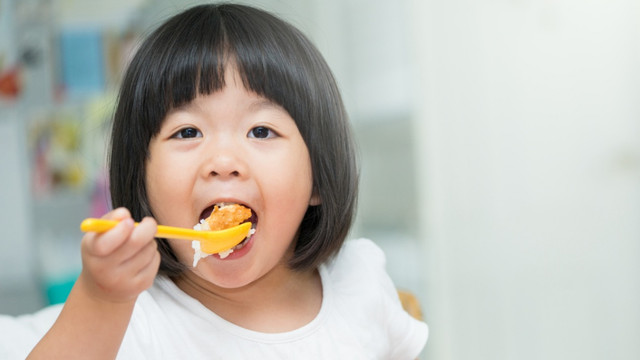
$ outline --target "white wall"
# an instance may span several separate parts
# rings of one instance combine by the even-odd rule
[[[411,1],[415,57],[422,69],[417,85],[416,140],[418,144],[424,238],[428,262],[428,298],[426,313],[431,324],[430,359],[640,359],[640,183],[640,78],[639,5],[638,1],[510,1]]]

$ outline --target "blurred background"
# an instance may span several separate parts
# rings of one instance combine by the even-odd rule
[[[270,10],[302,29],[321,49],[338,79],[359,142],[362,172],[361,199],[352,237],[368,236],[386,250],[388,270],[398,287],[412,291],[419,299],[431,332],[423,359],[640,359],[640,21],[640,2],[633,0],[398,0],[265,0],[244,2]],[[140,38],[169,16],[198,1],[158,0],[0,0],[0,287],[0,314],[23,314],[63,300],[80,269],[78,223],[87,216],[99,216],[108,209],[104,170],[108,125],[121,72]]]

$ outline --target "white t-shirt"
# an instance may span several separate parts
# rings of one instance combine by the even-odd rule
[[[427,325],[414,319],[402,309],[396,290],[384,269],[385,259],[383,252],[369,239],[348,240],[337,256],[319,268],[323,289],[322,308],[312,321],[296,330],[280,333],[262,333],[240,327],[223,319],[183,292],[168,278],[159,276],[151,288],[139,296],[129,326],[118,355],[118,359],[311,359],[415,359],[425,345],[428,335]],[[0,359],[24,358],[57,317],[60,306],[45,309],[35,314],[16,318],[0,317]]]

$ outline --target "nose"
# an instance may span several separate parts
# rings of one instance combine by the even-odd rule
[[[203,166],[203,175],[221,180],[240,178],[246,175],[247,171],[247,165],[243,157],[239,148],[230,143],[218,143],[217,145],[211,146],[207,149],[208,154],[205,156],[206,160]]]
[[[239,177],[241,173],[237,170],[233,170],[228,166],[219,166],[221,167],[216,167],[216,169],[211,171],[209,175],[220,177]]]

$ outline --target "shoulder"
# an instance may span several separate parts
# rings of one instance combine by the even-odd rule
[[[372,240],[361,238],[346,241],[339,253],[324,265],[323,285],[326,289],[325,294],[333,297],[339,308],[349,312],[351,316],[358,317],[352,321],[369,322],[373,313],[376,317],[381,316],[388,311],[388,305],[399,301],[396,290],[385,269],[386,260],[383,252]]]
[[[352,327],[367,334],[367,341],[373,341],[367,344],[367,348],[377,348],[379,354],[383,353],[392,358],[415,358],[424,346],[428,335],[428,329],[425,323],[419,321],[410,316],[402,307],[396,288],[386,271],[386,258],[384,252],[370,239],[361,239],[348,240],[335,258],[326,264],[327,282],[330,287],[335,299],[336,311],[340,313],[342,318],[348,319]]]
[[[384,270],[386,263],[385,253],[370,239],[362,238],[357,239],[350,239],[345,242],[336,256],[329,261],[326,265],[330,273],[338,273],[356,267],[361,268],[363,266],[367,269],[378,268]]]
[[[355,239],[351,239],[346,241],[343,247],[344,252],[357,254],[360,256],[366,256],[371,257],[376,260],[384,262],[384,253],[379,246],[375,244],[372,240],[365,238],[359,238]]]
[[[333,286],[339,294],[342,290],[352,295],[355,291],[363,296],[366,296],[381,292],[396,297],[395,288],[390,279],[386,271],[386,258],[384,253],[381,248],[372,241],[364,238],[350,239],[345,242],[338,254],[325,264],[327,275]]]
[[[339,252],[322,265],[326,271],[328,280],[339,290],[343,286],[360,286],[369,288],[373,286],[382,279],[388,276],[386,273],[386,258],[382,249],[371,240],[365,238],[347,239],[339,251]]]

